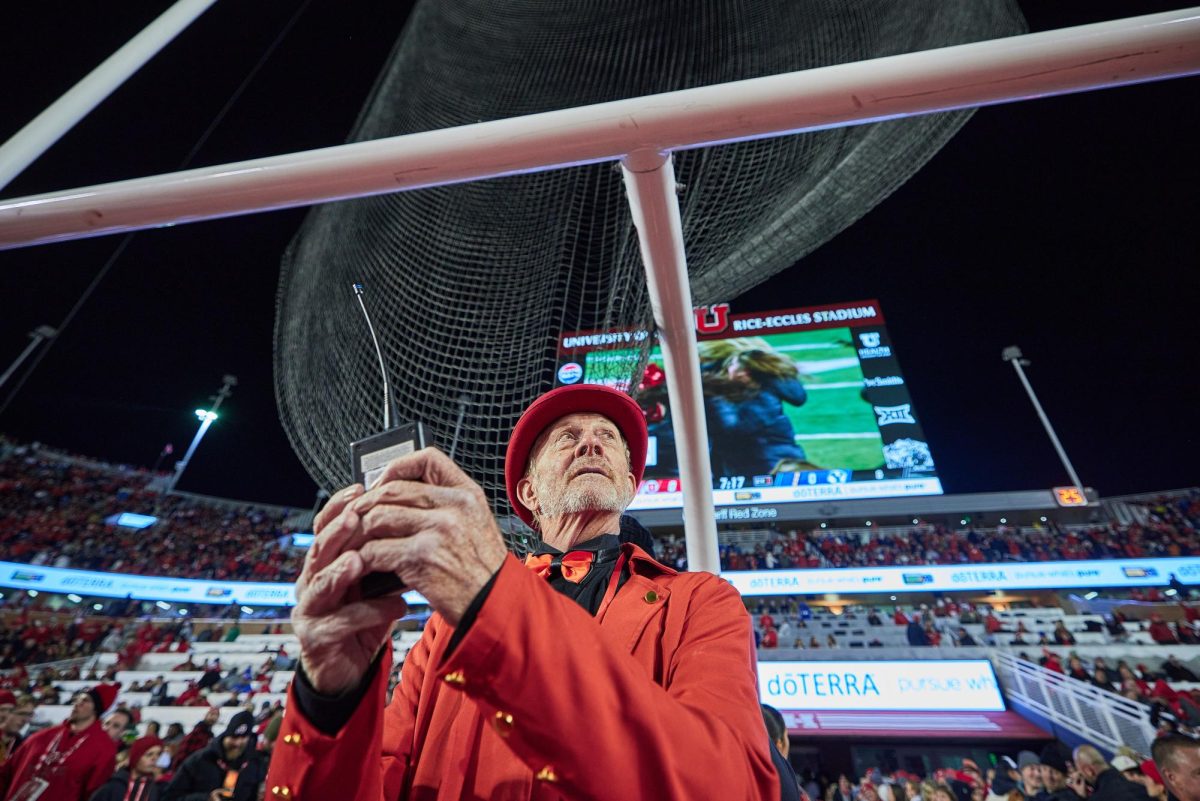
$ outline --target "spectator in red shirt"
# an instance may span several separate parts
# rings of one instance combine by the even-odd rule
[[[211,707],[205,716],[181,741],[172,758],[171,770],[175,770],[192,754],[204,749],[212,740],[214,736],[213,728],[219,719],[219,708]]]
[[[1149,627],[1149,634],[1155,643],[1162,645],[1178,644],[1179,641],[1175,633],[1159,614],[1156,613],[1151,615],[1151,623]]]
[[[764,629],[761,640],[760,647],[765,648],[778,648],[778,637],[777,630],[771,627]]]

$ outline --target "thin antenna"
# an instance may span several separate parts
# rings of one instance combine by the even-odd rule
[[[377,356],[383,382],[383,430],[389,430],[394,426],[394,421],[397,417],[395,406],[395,401],[390,388],[389,376],[376,333],[363,299],[364,293],[364,286],[360,283],[354,283],[352,286],[359,305],[369,330]]]
[[[459,411],[448,457],[453,461],[459,439],[462,425],[468,404],[473,400],[472,396],[468,393],[463,393],[458,398]]]

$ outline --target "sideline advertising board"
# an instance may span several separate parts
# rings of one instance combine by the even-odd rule
[[[991,664],[986,660],[900,660],[896,661],[762,661],[757,664],[761,702],[783,710],[824,711],[951,711],[1004,712],[1005,705]]]
[[[1083,560],[1079,561],[990,563],[980,564],[786,570],[724,571],[720,574],[744,596],[787,595],[822,593],[876,593],[1040,589],[1080,589],[1104,587],[1135,587],[1168,586],[1172,575],[1185,584],[1200,583],[1200,558],[1176,557],[1172,558]]]
[[[80,595],[116,598],[131,597],[138,600],[227,605],[233,603],[251,606],[295,606],[294,584],[288,583],[182,579],[67,569],[6,562],[0,562],[0,587],[55,593],[74,593]],[[416,591],[403,595],[409,603],[426,603]]]

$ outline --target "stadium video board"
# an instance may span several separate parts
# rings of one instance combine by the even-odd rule
[[[943,489],[877,302],[865,301],[751,314],[732,314],[727,303],[696,310],[697,337],[713,476],[714,503],[718,506],[941,494]],[[631,510],[677,508],[683,504],[661,348],[653,344],[637,397],[647,417],[651,439],[644,480]],[[569,332],[560,339],[556,385],[595,383],[626,388],[649,333],[642,331]]]

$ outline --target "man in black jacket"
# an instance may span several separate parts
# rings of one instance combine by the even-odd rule
[[[1196,682],[1198,679],[1194,672],[1189,669],[1176,655],[1171,655],[1163,664],[1161,668],[1162,671],[1169,681],[1176,682]]]
[[[1088,801],[1149,801],[1149,796],[1144,787],[1128,780],[1108,764],[1098,750],[1090,745],[1081,745],[1074,750],[1074,762],[1078,771],[1094,789]]]
[[[1043,791],[1036,797],[1041,801],[1084,801],[1076,789],[1083,789],[1082,780],[1070,765],[1072,754],[1068,747],[1056,740],[1046,745],[1040,755],[1040,767],[1043,786]]]
[[[266,778],[266,765],[253,747],[253,716],[248,710],[235,715],[222,736],[214,740],[204,749],[188,757],[163,793],[163,801],[257,801],[259,788]]]

